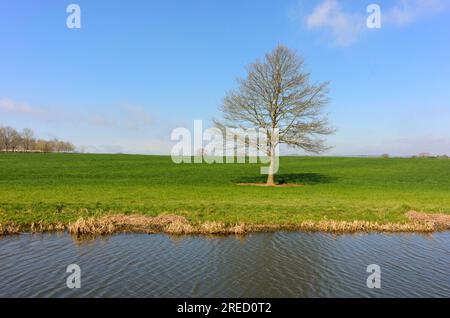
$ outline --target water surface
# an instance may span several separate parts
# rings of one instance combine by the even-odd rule
[[[202,236],[171,237],[166,235],[122,234],[89,240],[78,240],[66,234],[25,234],[18,236],[7,236],[0,239],[0,296],[5,297],[183,297],[450,297],[450,231],[429,235],[407,234],[384,234],[336,235],[320,233],[278,232],[274,233],[258,233],[240,237],[231,236],[210,238]],[[81,267],[81,289],[69,289],[66,285],[66,267],[73,262]],[[381,289],[370,289],[365,285],[368,274],[365,270],[369,264],[378,264],[381,268]]]

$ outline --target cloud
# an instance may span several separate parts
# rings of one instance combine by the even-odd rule
[[[311,14],[306,17],[306,27],[311,30],[314,29],[323,29],[332,34],[333,44],[344,46],[351,44],[357,39],[359,34],[364,30],[365,19],[362,15],[358,14],[344,12],[337,0],[326,0],[316,6]]]
[[[170,133],[176,125],[170,122],[157,121],[155,115],[149,113],[142,105],[127,103],[118,103],[110,107],[108,111],[81,111],[62,107],[36,106],[9,98],[0,98],[0,125],[8,125],[4,118],[32,119],[36,125],[42,124],[49,129],[58,129],[61,134],[61,127],[65,127],[65,138],[74,142],[79,150],[96,153],[122,153],[145,154],[169,154],[174,142],[170,140]],[[50,130],[45,135],[51,137],[58,137]]]
[[[116,112],[106,113],[85,113],[66,110],[60,107],[56,108],[32,106],[26,103],[16,101],[10,98],[0,98],[0,112],[2,112],[18,116],[25,117],[44,122],[55,122],[75,125],[84,124],[96,127],[108,127],[117,129],[132,130],[140,130],[149,126],[152,122],[152,118],[142,106],[129,104],[121,105],[115,108]]]
[[[122,107],[122,111],[126,114],[125,115],[123,123],[125,127],[131,130],[139,130],[140,128],[149,126],[152,123],[153,119],[145,110],[142,106],[138,105],[133,105],[127,104]]]
[[[366,12],[366,7],[360,7],[358,11],[351,11],[345,10],[341,4],[344,3],[337,0],[324,0],[313,8],[312,12],[306,15],[301,18],[307,30],[322,31],[326,37],[331,39],[332,44],[338,46],[347,46],[354,43],[362,34],[368,30],[366,26],[366,20],[368,16]],[[446,10],[448,4],[443,0],[396,0],[391,6],[381,5],[381,15],[382,27],[388,26],[397,26],[401,27],[415,22],[421,18],[437,14]]]
[[[390,24],[394,24],[399,26],[403,26],[414,22],[418,20],[423,17],[438,13],[445,10],[447,8],[447,4],[441,0],[398,0],[394,6],[387,10],[385,15],[382,16],[384,23]]]
[[[9,113],[20,114],[36,117],[45,117],[46,113],[45,111],[39,108],[33,108],[28,105],[27,104],[15,101],[9,98],[4,98],[0,99],[0,110],[2,110]]]

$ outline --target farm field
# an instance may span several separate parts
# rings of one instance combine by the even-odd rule
[[[302,157],[282,157],[278,180],[304,185],[296,187],[263,187],[238,185],[238,183],[264,182],[265,176],[259,175],[259,164],[174,164],[169,156],[79,154],[1,153],[0,158],[0,223],[30,224],[34,222],[72,222],[80,217],[99,216],[110,214],[141,214],[151,216],[170,213],[183,216],[192,223],[215,221],[229,224],[242,222],[250,224],[288,224],[305,221],[335,220],[339,221],[406,222],[405,212],[413,210],[428,213],[450,213],[450,160],[429,158],[388,158]]]

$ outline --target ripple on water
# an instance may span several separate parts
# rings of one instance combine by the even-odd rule
[[[199,236],[173,237],[167,235],[121,234],[83,241],[74,239],[66,234],[28,234],[4,237],[0,242],[0,297],[64,297],[68,296],[97,297],[127,296],[132,297],[370,297],[450,297],[450,231],[429,235],[407,234],[372,234],[336,235],[323,233],[277,232],[251,234],[244,237],[229,236],[208,238]],[[72,263],[80,265],[82,272],[82,288],[78,290],[67,289],[65,282],[67,277],[66,266]],[[366,288],[366,266],[373,263],[381,265],[382,289],[370,289]]]

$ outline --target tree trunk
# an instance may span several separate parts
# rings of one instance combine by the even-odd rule
[[[268,175],[266,184],[270,186],[271,186],[275,185],[274,180],[274,175],[273,173],[269,173]]]
[[[270,186],[271,186],[275,185],[274,178],[274,160],[273,151],[272,154],[270,156],[270,163],[268,175],[266,184]]]

